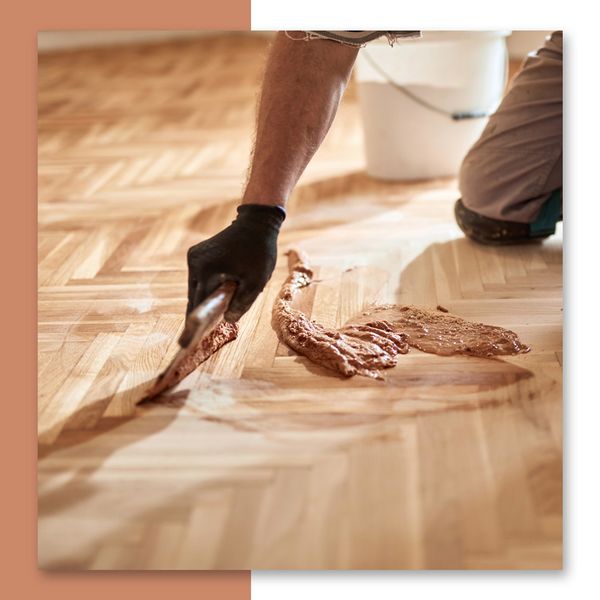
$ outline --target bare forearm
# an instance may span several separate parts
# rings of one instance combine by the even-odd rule
[[[289,39],[282,31],[277,36],[268,59],[259,105],[254,153],[248,182],[243,199],[243,203],[284,205],[305,168],[322,142],[333,121],[359,49],[327,40],[302,41]]]

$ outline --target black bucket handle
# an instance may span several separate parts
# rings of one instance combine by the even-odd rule
[[[411,92],[405,87],[393,80],[375,60],[368,52],[367,48],[362,48],[362,54],[373,69],[386,80],[386,82],[404,95],[420,105],[432,111],[449,117],[456,121],[471,119],[487,118],[494,113],[502,98],[502,96],[496,101],[496,108],[491,110],[477,111],[472,111],[450,112],[435,106]],[[508,70],[509,60],[508,49],[505,43],[505,72],[503,90],[506,86],[508,75]]]

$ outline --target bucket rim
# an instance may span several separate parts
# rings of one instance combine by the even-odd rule
[[[421,30],[422,36],[418,38],[402,40],[398,40],[397,45],[412,44],[417,44],[421,45],[430,42],[450,42],[492,38],[497,39],[510,37],[512,30],[502,29],[504,30]],[[379,38],[368,43],[370,44],[390,46],[386,38]]]

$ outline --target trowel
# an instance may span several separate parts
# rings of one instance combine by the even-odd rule
[[[229,280],[223,283],[192,311],[187,317],[184,328],[178,340],[180,348],[166,370],[158,377],[153,385],[145,394],[143,401],[151,399],[177,384],[181,378],[177,376],[177,371],[190,355],[195,352],[205,337],[210,334],[215,327],[222,319],[228,308],[236,288],[236,283]]]

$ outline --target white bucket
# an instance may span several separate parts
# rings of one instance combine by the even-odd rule
[[[392,47],[385,41],[372,42],[360,51],[356,67],[356,77],[364,130],[367,171],[373,177],[391,180],[421,179],[456,175],[465,154],[481,134],[489,115],[497,108],[505,88],[508,62],[506,40],[511,31],[456,32],[424,32],[422,39],[398,42]]]

